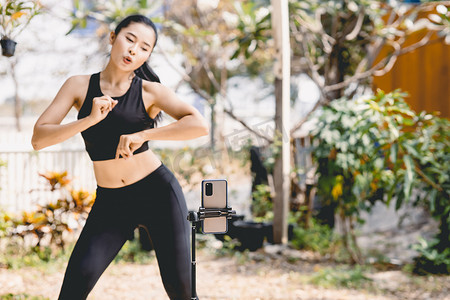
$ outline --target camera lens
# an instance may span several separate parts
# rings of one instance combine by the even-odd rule
[[[206,190],[206,196],[211,196],[213,193],[213,188],[212,183],[207,183],[205,184]]]

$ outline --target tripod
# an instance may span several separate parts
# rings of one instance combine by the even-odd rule
[[[191,261],[191,272],[192,276],[191,281],[191,300],[198,300],[196,289],[196,238],[195,240],[196,233],[196,229],[199,222],[207,218],[224,217],[231,219],[236,213],[231,207],[223,208],[208,208],[200,207],[198,212],[190,211],[187,217],[188,221],[190,221],[192,226],[191,236],[192,240]]]

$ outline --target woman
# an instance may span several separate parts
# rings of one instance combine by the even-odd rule
[[[58,299],[86,299],[96,282],[127,240],[131,238],[137,225],[146,228],[153,243],[164,287],[170,299],[190,299],[190,285],[191,281],[188,213],[181,187],[172,173],[148,147],[147,140],[183,140],[196,138],[208,134],[208,128],[204,119],[195,108],[179,100],[173,92],[159,83],[159,79],[146,63],[157,42],[157,31],[152,21],[142,15],[133,15],[124,19],[110,35],[111,52],[108,64],[103,71],[90,75],[71,76],[63,85],[53,101],[36,122],[32,139],[33,148],[37,150],[63,141],[80,132],[84,139],[87,152],[92,160],[97,183],[96,200],[70,258]],[[155,129],[156,120],[162,110],[178,121]],[[78,111],[78,120],[64,125],[60,124],[73,105]]]

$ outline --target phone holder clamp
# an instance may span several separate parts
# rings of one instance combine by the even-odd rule
[[[188,221],[192,222],[196,222],[209,218],[222,217],[226,217],[227,219],[231,219],[233,215],[236,215],[236,211],[231,208],[232,207],[220,208],[208,208],[200,207],[198,211],[198,212],[193,211],[189,211],[188,218],[187,216]]]

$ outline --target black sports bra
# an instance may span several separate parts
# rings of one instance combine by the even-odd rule
[[[135,75],[129,89],[124,95],[112,98],[119,101],[113,109],[103,120],[80,133],[84,140],[86,149],[92,161],[96,161],[114,159],[116,154],[117,146],[121,135],[126,134],[130,134],[154,127],[154,120],[147,114],[142,98],[142,79]],[[103,96],[100,86],[100,72],[91,75],[87,94],[83,104],[78,113],[77,119],[81,119],[91,114],[93,98]],[[148,144],[146,141],[140,148],[134,151],[135,154],[148,150]]]

